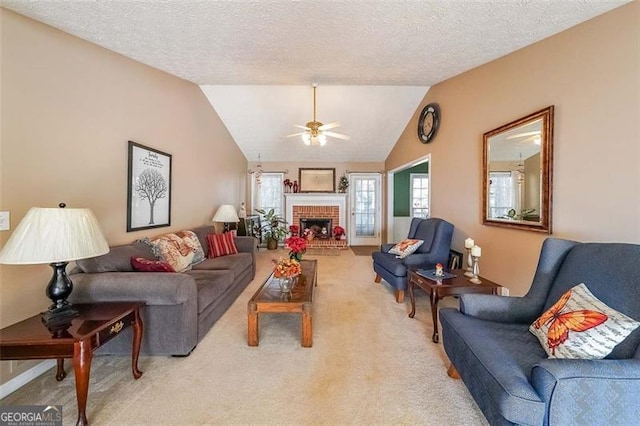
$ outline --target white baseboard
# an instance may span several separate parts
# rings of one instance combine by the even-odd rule
[[[22,373],[0,386],[0,399],[4,398],[44,373],[56,365],[56,360],[47,360],[40,363],[28,370]]]

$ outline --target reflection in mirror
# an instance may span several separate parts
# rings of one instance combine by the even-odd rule
[[[487,225],[526,229],[542,232],[551,233],[551,204],[553,126],[553,105],[542,110],[483,134],[483,223]]]

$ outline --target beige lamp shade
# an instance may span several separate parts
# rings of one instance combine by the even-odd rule
[[[99,223],[90,209],[56,208],[31,208],[14,231],[0,253],[0,264],[39,264],[65,262],[102,255],[109,252],[109,246],[102,233]]]
[[[216,212],[212,220],[213,222],[234,223],[239,222],[239,218],[235,209],[234,205],[221,205]]]

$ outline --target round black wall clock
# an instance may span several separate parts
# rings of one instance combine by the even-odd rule
[[[430,103],[424,107],[421,113],[418,124],[418,135],[421,142],[425,144],[431,142],[435,138],[440,122],[440,113],[438,104],[434,103]]]

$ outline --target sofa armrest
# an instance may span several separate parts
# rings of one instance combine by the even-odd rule
[[[637,398],[640,393],[640,359],[614,359],[591,360],[565,359],[546,359],[535,365],[532,370],[531,383],[542,399],[548,404],[546,424],[566,424],[575,423],[577,419],[584,419],[584,423],[595,424],[636,424],[640,414],[640,405]]]
[[[71,275],[74,287],[71,297],[72,302],[83,303],[110,301],[139,301],[144,302],[148,305],[172,305],[190,303],[197,304],[197,289],[194,279],[187,274],[177,273],[151,272],[105,272],[103,273],[81,273]]]
[[[249,236],[236,236],[235,239],[236,248],[237,248],[239,252],[253,252],[257,251],[258,240],[256,238]]]
[[[460,296],[460,311],[466,315],[472,316],[480,319],[504,323],[531,323],[541,314],[532,307],[533,304],[525,297],[516,297],[480,294],[464,294]]]

